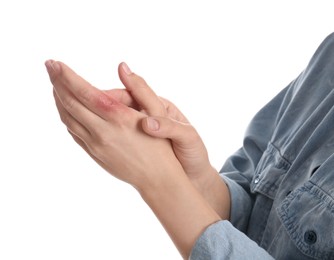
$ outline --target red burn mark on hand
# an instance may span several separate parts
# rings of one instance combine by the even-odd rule
[[[112,108],[117,102],[117,101],[113,99],[109,96],[104,93],[100,93],[97,97],[96,101],[97,100],[96,104],[97,108],[107,112],[109,112]]]

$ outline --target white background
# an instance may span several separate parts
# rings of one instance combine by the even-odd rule
[[[46,59],[51,58],[64,61],[93,84],[103,89],[121,87],[117,74],[117,66],[122,61],[126,61],[133,71],[143,76],[158,94],[171,100],[180,107],[200,133],[208,148],[212,164],[219,169],[227,157],[241,145],[244,130],[254,113],[299,74],[304,68],[318,45],[334,28],[334,19],[332,1],[281,1],[211,1],[184,1],[180,0],[158,1],[119,0],[115,1],[88,0],[74,1],[1,0],[0,5],[0,228],[0,259],[180,259],[179,255],[153,214],[133,188],[113,178],[93,162],[71,139],[58,117],[52,95],[52,89],[43,63]]]

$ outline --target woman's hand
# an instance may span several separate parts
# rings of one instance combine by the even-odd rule
[[[149,185],[154,185],[154,182],[163,180],[166,176],[159,175],[160,169],[167,169],[171,170],[175,167],[180,167],[179,163],[174,154],[169,141],[167,140],[153,138],[143,133],[140,126],[142,119],[146,117],[144,114],[122,104],[108,95],[94,87],[75,73],[68,67],[64,63],[50,61],[46,63],[51,80],[54,86],[54,96],[61,119],[77,143],[99,164],[111,174],[120,179],[133,185],[138,188]]]
[[[196,182],[200,180],[203,176],[209,172],[215,171],[209,161],[207,150],[202,140],[195,129],[179,109],[171,102],[166,99],[157,96],[148,85],[143,78],[132,72],[127,67],[129,74],[125,73],[122,67],[126,66],[123,62],[119,67],[119,76],[126,89],[116,89],[104,91],[105,93],[127,106],[131,107],[149,116],[142,119],[142,129],[148,134],[155,137],[170,139],[175,153],[188,176],[192,181]]]
[[[46,65],[54,88],[54,96],[59,113],[62,120],[77,143],[99,164],[114,176],[136,187],[140,194],[156,215],[174,242],[183,257],[187,259],[196,240],[209,225],[221,219],[218,215],[193,186],[190,182],[174,153],[169,140],[154,138],[145,134],[140,125],[146,115],[121,103],[104,92],[97,89],[76,74],[62,62],[47,61]],[[124,73],[130,73],[127,68],[123,67]],[[157,107],[157,112],[164,112],[162,108]],[[152,100],[153,107],[156,100]]]
[[[143,78],[134,73],[133,74],[124,62],[119,67],[119,76],[126,89],[114,89],[105,91],[105,93],[122,103],[149,116],[142,119],[142,127],[145,132],[151,136],[171,140],[174,151],[188,177],[192,183],[222,218],[226,219],[230,216],[225,212],[230,212],[223,205],[222,200],[229,200],[229,194],[226,186],[219,176],[217,171],[211,166],[206,148],[201,138],[195,129],[179,109],[171,102],[156,95]],[[122,67],[126,68],[125,72]]]

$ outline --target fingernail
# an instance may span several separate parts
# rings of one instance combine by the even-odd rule
[[[49,73],[56,72],[60,71],[60,66],[58,62],[51,60],[49,60],[45,62],[45,65]]]
[[[56,62],[54,62],[51,64],[53,69],[55,72],[59,72],[60,70],[60,64],[59,63],[55,61]]]
[[[48,73],[49,71],[49,74],[52,69],[51,65],[52,61],[51,60],[47,60],[45,63],[45,65],[47,69]]]
[[[159,128],[160,126],[158,121],[152,118],[148,117],[147,120],[147,125],[150,130],[155,131],[159,130]]]
[[[122,63],[122,68],[127,75],[133,74],[132,73],[132,71],[131,70],[125,62]]]

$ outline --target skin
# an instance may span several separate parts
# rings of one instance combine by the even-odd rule
[[[142,127],[144,132],[152,136],[171,140],[174,152],[181,164],[189,179],[196,188],[219,215],[223,219],[229,219],[230,207],[230,201],[228,188],[219,175],[216,169],[210,163],[207,150],[201,138],[194,127],[190,123],[180,110],[171,102],[164,98],[157,96],[148,85],[145,80],[136,74],[131,72],[127,65],[123,63],[119,66],[118,72],[125,89],[115,89],[104,91],[109,95],[126,105],[144,113],[150,117],[142,119]],[[125,65],[130,73],[125,75],[121,67]]]
[[[200,173],[194,170],[196,166],[203,166],[202,170],[209,169],[201,163],[196,165],[196,158],[187,157],[198,150],[202,155],[204,145],[188,150],[188,146],[182,145],[183,128],[178,131],[169,131],[175,137],[167,139],[159,129],[171,127],[169,113],[173,109],[166,109],[165,103],[154,94],[143,79],[132,73],[124,63],[119,68],[120,77],[128,91],[102,91],[94,87],[63,63],[56,61],[50,60],[45,63],[53,86],[53,91],[56,104],[61,119],[76,142],[101,166],[113,176],[130,184],[137,189],[140,194],[156,215],[168,233],[183,257],[188,258],[192,247],[199,236],[208,226],[220,220],[220,215],[212,204],[211,195],[204,195],[196,185],[204,184],[210,186],[208,181],[215,178],[199,178]],[[229,204],[228,191],[225,186],[224,194],[227,191],[227,196],[223,200],[225,215],[229,215]],[[156,138],[147,134],[152,130],[156,133]],[[147,115],[160,116],[152,121]],[[181,116],[177,111],[176,118]],[[195,133],[193,139],[198,140]],[[142,98],[147,94],[147,99]]]

